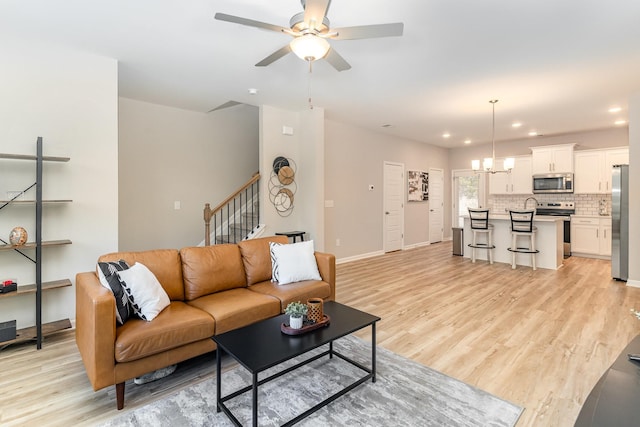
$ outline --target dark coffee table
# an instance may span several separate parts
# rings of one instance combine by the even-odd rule
[[[294,424],[370,379],[375,383],[376,377],[376,338],[375,327],[380,318],[336,302],[326,302],[323,311],[331,318],[330,325],[301,335],[291,336],[281,332],[280,325],[288,322],[288,315],[281,315],[235,330],[212,337],[218,347],[216,359],[217,385],[217,412],[224,411],[235,425],[242,426],[224,402],[252,390],[252,410],[253,426],[257,426],[258,414],[258,386],[292,371],[324,356],[331,358],[337,356],[364,371],[366,375],[284,424],[286,426]],[[372,327],[372,341],[371,368],[367,367],[333,350],[333,341],[368,326]],[[226,396],[222,396],[221,389],[222,378],[221,373],[222,357],[225,352],[231,356],[252,374],[252,385],[239,390]],[[329,343],[329,349],[268,377],[257,381],[259,373]]]

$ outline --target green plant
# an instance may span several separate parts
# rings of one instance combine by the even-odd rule
[[[308,309],[307,305],[299,301],[297,302],[293,302],[289,303],[285,309],[285,314],[287,314],[294,317],[301,317],[306,315]]]

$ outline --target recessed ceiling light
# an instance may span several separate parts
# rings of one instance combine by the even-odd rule
[[[620,119],[621,120],[617,120],[613,123],[616,125],[622,125],[627,123],[626,120]]]
[[[617,113],[621,111],[623,109],[620,107],[612,107],[607,110],[611,113]]]
[[[445,132],[445,133],[442,134],[442,137],[445,138],[449,138],[451,136],[450,133]]]
[[[258,89],[254,88],[249,88],[248,91],[249,94],[252,95],[256,95],[258,93]]]
[[[513,124],[512,122],[512,127],[514,128],[518,128],[522,126],[522,123],[518,122],[514,122]]]
[[[536,136],[538,135],[537,131],[531,131],[527,134],[530,136]]]
[[[470,139],[466,139],[465,141],[464,139],[464,144],[471,144],[472,141]]]

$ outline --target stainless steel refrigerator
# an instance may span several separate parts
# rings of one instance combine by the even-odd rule
[[[612,250],[611,267],[612,277],[618,280],[627,281],[628,277],[628,245],[629,223],[628,219],[629,211],[629,172],[628,165],[614,165],[612,173]]]

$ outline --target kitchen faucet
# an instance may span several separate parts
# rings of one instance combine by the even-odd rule
[[[534,200],[535,202],[535,206],[537,209],[538,202],[536,198],[534,197],[529,197],[525,200],[524,205],[524,209],[526,210],[527,208],[527,204],[529,200]]]

